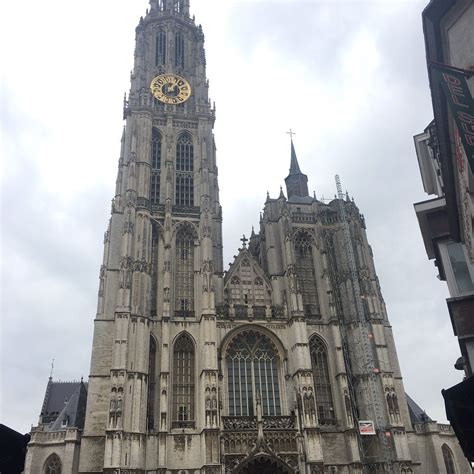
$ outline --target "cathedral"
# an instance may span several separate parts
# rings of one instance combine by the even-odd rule
[[[136,45],[130,92],[124,103],[124,129],[110,221],[105,234],[89,380],[65,383],[49,380],[38,425],[32,429],[24,471],[33,474],[105,473],[198,474],[436,473],[463,474],[471,472],[450,426],[435,422],[405,394],[392,332],[367,239],[365,220],[353,201],[339,191],[338,197],[327,204],[308,194],[308,178],[301,170],[292,140],[289,155],[290,170],[279,196],[266,199],[259,226],[241,244],[229,269],[223,267],[222,210],[219,200],[218,171],[213,129],[216,116],[209,97],[203,30],[190,15],[190,0],[150,0],[150,7],[136,28]]]

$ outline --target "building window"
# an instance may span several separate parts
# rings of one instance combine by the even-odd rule
[[[174,345],[173,358],[173,427],[194,427],[195,372],[194,344],[189,335],[184,333],[176,341]]]
[[[164,66],[166,63],[166,32],[160,30],[157,34],[156,39],[156,43],[155,64],[157,66]]]
[[[61,462],[59,457],[55,454],[52,454],[47,460],[45,464],[45,471],[44,469],[45,474],[61,474]]]
[[[456,286],[457,292],[455,293],[460,295],[474,292],[474,277],[473,279],[474,269],[469,268],[468,260],[466,257],[462,243],[448,243],[446,247],[453,278],[452,279]]]
[[[445,444],[442,447],[442,449],[443,457],[447,474],[456,474],[456,471],[454,461],[454,457],[452,452],[450,448]]]
[[[386,394],[386,398],[389,412],[392,421],[399,422],[400,420],[400,412],[399,408],[398,399],[396,394],[392,389],[392,391]]]
[[[176,251],[175,286],[175,315],[179,317],[189,317],[194,316],[194,248],[195,234],[190,226],[186,225],[181,227],[176,236]]]
[[[324,425],[332,425],[336,423],[333,403],[327,352],[324,342],[318,336],[313,336],[310,341],[310,348],[312,368],[315,392],[316,402],[319,424]]]
[[[310,236],[305,233],[300,233],[297,237],[295,245],[296,263],[296,273],[300,291],[302,295],[305,315],[308,317],[314,317],[319,315],[319,305],[314,264],[312,252],[312,241]]]
[[[156,377],[156,357],[157,349],[155,339],[150,336],[149,358],[148,375],[148,386],[147,409],[147,426],[148,430],[153,430],[155,421],[155,399]]]
[[[256,416],[256,401],[261,400],[263,416],[281,416],[281,406],[279,386],[279,359],[277,350],[268,337],[256,331],[245,331],[235,337],[232,341],[227,351],[226,357],[229,404],[229,416]]]
[[[177,143],[176,160],[176,204],[184,206],[194,206],[194,155],[193,144],[191,136],[187,133],[180,136]]]
[[[184,57],[185,53],[184,46],[184,38],[182,33],[178,31],[175,35],[175,66],[179,68],[184,68]]]
[[[160,196],[161,163],[162,145],[162,141],[160,132],[155,127],[152,130],[151,159],[151,172],[150,195],[150,200],[152,204],[159,204]]]

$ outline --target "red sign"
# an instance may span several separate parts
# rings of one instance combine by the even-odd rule
[[[359,431],[361,435],[376,435],[376,433],[375,426],[373,421],[359,421]]]

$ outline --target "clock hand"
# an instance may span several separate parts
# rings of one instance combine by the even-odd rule
[[[175,79],[174,83],[170,86],[168,86],[168,92],[173,92],[176,87],[178,83],[178,79]]]

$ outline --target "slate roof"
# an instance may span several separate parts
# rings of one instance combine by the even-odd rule
[[[43,406],[40,417],[40,423],[47,426],[47,431],[57,431],[65,428],[64,424],[66,423],[68,427],[75,427],[82,429],[84,425],[85,412],[87,395],[87,383],[82,382],[54,382],[50,377],[46,390]]]
[[[315,200],[313,197],[307,196],[302,197],[300,196],[293,195],[288,198],[288,203],[301,204],[311,204],[316,201]]]
[[[296,174],[302,174],[301,170],[300,169],[295,150],[294,145],[292,139],[291,142],[291,158],[289,174],[291,175]]]
[[[405,394],[406,396],[407,403],[411,421],[413,423],[418,423],[429,422],[433,421],[419,405],[407,394]]]

